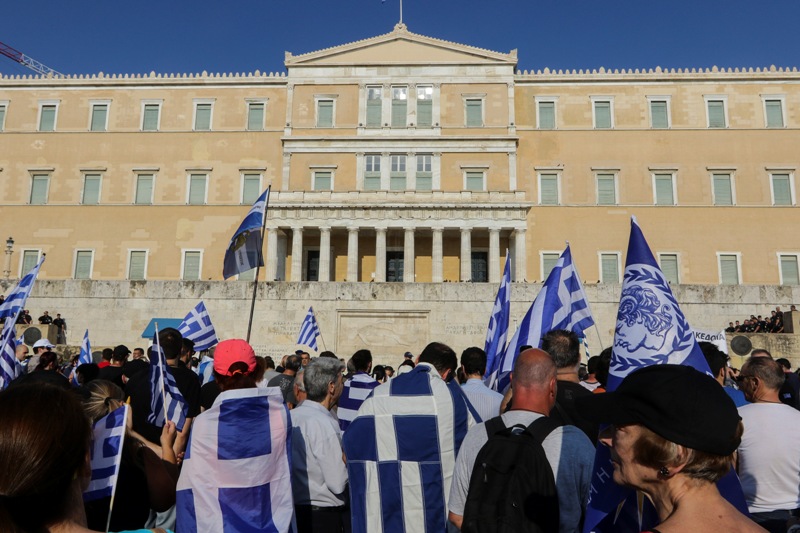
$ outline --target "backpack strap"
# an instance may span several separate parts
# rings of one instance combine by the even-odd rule
[[[528,434],[532,436],[537,443],[541,445],[543,442],[552,431],[561,426],[558,422],[548,416],[541,416],[529,425],[525,430]]]
[[[487,438],[491,438],[493,436],[506,428],[501,416],[497,416],[490,419],[485,422],[485,426],[487,434]]]

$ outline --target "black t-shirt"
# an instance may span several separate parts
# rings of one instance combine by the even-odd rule
[[[96,379],[106,380],[114,383],[124,390],[125,386],[122,380],[123,371],[122,367],[111,366],[107,366],[100,369]]]
[[[137,373],[129,380],[126,387],[126,392],[129,398],[132,411],[132,417],[133,429],[148,440],[156,444],[160,443],[161,428],[149,423],[147,419],[150,412],[151,392],[150,371]],[[188,410],[187,417],[196,417],[200,412],[200,386],[198,376],[185,366],[171,367],[167,369],[174,377],[178,388],[187,403]]]
[[[557,383],[557,389],[556,406],[551,410],[550,417],[554,419],[562,425],[574,425],[583,431],[592,442],[596,444],[599,431],[599,425],[584,418],[577,409],[575,405],[575,400],[580,397],[587,396],[592,396],[593,393],[577,383],[559,380]]]
[[[39,323],[43,325],[47,325],[52,323],[53,321],[52,317],[48,315],[43,315],[38,318]]]
[[[201,395],[201,407],[205,410],[210,409],[216,399],[221,393],[218,384],[215,379],[202,385],[200,393]]]

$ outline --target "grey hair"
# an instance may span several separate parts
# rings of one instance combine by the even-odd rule
[[[299,369],[295,375],[293,385],[297,385],[300,391],[305,392],[305,385],[303,377],[305,373],[305,366],[304,368]]]
[[[325,399],[328,391],[328,385],[331,383],[336,383],[337,377],[341,374],[345,367],[344,363],[332,358],[318,358],[313,360],[306,366],[303,380],[308,399],[313,401],[320,402]]]

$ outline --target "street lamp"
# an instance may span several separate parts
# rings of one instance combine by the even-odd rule
[[[9,280],[11,272],[11,258],[13,251],[14,241],[12,237],[9,237],[6,241],[6,248],[5,252],[6,256],[6,264],[5,268],[4,273],[5,280]]]

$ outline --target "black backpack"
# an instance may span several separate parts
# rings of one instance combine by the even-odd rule
[[[559,507],[554,476],[541,443],[559,424],[547,416],[542,416],[527,427],[518,425],[506,428],[501,417],[491,418],[485,425],[489,439],[477,455],[470,480],[462,526],[462,533],[498,533],[557,532],[559,527]]]

